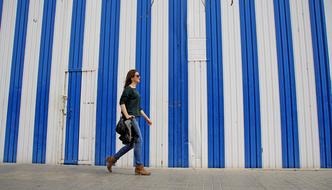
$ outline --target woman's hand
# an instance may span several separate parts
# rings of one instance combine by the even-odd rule
[[[148,118],[146,118],[146,122],[151,126],[152,125],[152,121]]]
[[[134,119],[136,117],[132,115],[127,115],[126,118],[128,120]]]
[[[141,115],[145,118],[146,122],[151,126],[152,125],[152,121],[150,119],[145,113],[142,109],[140,111]]]

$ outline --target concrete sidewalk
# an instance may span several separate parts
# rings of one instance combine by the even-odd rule
[[[70,166],[38,165],[4,164],[0,164],[0,190],[37,190],[41,189],[54,190],[69,190],[73,189],[88,190],[99,190],[103,189],[112,190],[144,190],[149,189],[154,190],[163,189],[205,189],[209,190],[216,189],[246,189],[244,190],[255,189],[303,189],[332,190],[332,170],[301,170],[297,171],[291,170],[250,170],[244,169],[240,170],[220,169],[156,169],[148,168],[153,173],[150,177],[142,176],[135,176],[133,170],[114,167],[113,173],[108,173],[105,167],[91,166]]]

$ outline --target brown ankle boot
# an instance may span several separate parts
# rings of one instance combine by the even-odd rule
[[[116,162],[117,160],[112,156],[108,157],[106,159],[106,165],[109,172],[112,172],[112,167]]]
[[[152,173],[145,170],[143,165],[137,165],[135,169],[135,174],[138,175],[149,175]]]

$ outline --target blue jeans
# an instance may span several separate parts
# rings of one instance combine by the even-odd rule
[[[138,136],[139,136],[137,142],[126,145],[119,150],[114,156],[115,159],[117,160],[133,148],[134,148],[134,160],[135,166],[144,164],[143,163],[142,160],[142,144],[143,142],[141,132],[139,126],[139,125],[136,119],[134,118],[132,121],[133,128]]]

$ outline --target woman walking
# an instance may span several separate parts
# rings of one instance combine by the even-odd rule
[[[131,143],[126,145],[120,149],[117,153],[112,156],[106,158],[107,169],[112,173],[112,167],[117,161],[121,157],[133,148],[134,148],[134,152],[135,172],[136,175],[150,175],[151,173],[145,170],[143,165],[142,158],[142,145],[143,141],[139,126],[137,120],[142,115],[149,125],[152,125],[152,122],[149,117],[145,114],[143,110],[140,106],[140,93],[136,90],[136,86],[140,83],[140,76],[138,72],[134,69],[133,69],[128,72],[126,77],[124,89],[122,95],[120,99],[121,112],[123,120],[131,120],[132,124],[132,128],[137,136],[137,140]]]

